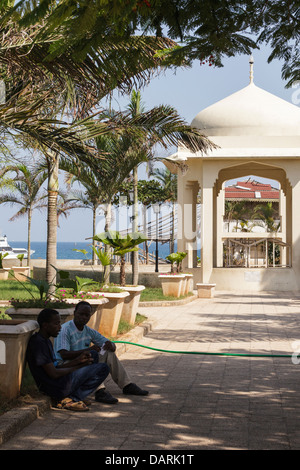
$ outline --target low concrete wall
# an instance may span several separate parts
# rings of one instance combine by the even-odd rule
[[[87,260],[83,260],[73,259],[72,260],[66,259],[58,259],[57,262],[58,267],[62,268],[65,266],[74,266],[72,267],[88,266],[89,264]],[[6,268],[14,266],[19,266],[21,262],[17,259],[8,259],[4,258],[3,263],[3,267]],[[41,267],[45,267],[46,265],[46,260],[44,259],[31,259],[30,262],[30,267],[33,268],[33,266]],[[23,259],[22,265],[27,267],[27,259]]]
[[[208,282],[216,284],[216,291],[221,290],[231,291],[236,290],[245,291],[249,290],[258,291],[274,290],[281,291],[300,291],[300,285],[298,285],[296,273],[293,268],[268,268],[214,268]],[[96,266],[80,265],[81,260],[58,260],[58,268],[69,270],[72,279],[76,276],[83,277],[88,277],[100,281],[102,277],[103,266]],[[161,272],[166,272],[170,270],[170,265],[159,265],[159,273],[156,274],[154,265],[141,265],[139,269],[139,284],[148,287],[161,287],[161,282],[158,277]],[[33,277],[37,279],[45,279],[45,260],[32,260],[33,270]],[[196,284],[202,282],[201,275],[201,268],[195,268],[185,269],[185,272],[190,272],[193,276],[193,290],[196,289]],[[119,265],[112,271],[110,279],[112,283],[119,284]],[[126,283],[131,284],[132,280],[131,266],[126,266]]]
[[[75,279],[75,276],[81,277],[85,277],[93,279],[97,281],[101,282],[102,278],[102,267],[94,267],[93,269],[89,266],[78,266],[76,267],[68,265],[63,265],[58,267],[69,271],[71,279]],[[138,283],[147,287],[161,287],[161,282],[158,277],[159,273],[151,272],[139,272],[139,278]],[[39,266],[33,266],[33,279],[45,279],[46,273],[46,268]],[[119,269],[115,270],[117,271],[112,271],[110,277],[110,282],[118,284],[120,278]],[[132,275],[131,271],[125,273],[125,279],[127,284],[132,284]]]
[[[282,292],[299,290],[296,273],[292,268],[276,268],[214,268],[209,281],[216,284],[216,290],[220,290],[231,291],[235,290],[246,291],[277,291]]]

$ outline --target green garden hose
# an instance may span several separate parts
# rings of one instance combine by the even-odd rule
[[[267,354],[254,354],[232,353],[205,352],[191,351],[175,351],[156,348],[151,347],[139,344],[126,341],[112,341],[115,343],[122,343],[136,346],[156,351],[169,353],[182,354],[204,355],[213,356],[227,356],[250,357],[265,357],[274,358],[272,357],[281,358],[289,358],[293,357],[293,355]]]

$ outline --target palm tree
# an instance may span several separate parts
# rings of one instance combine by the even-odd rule
[[[230,231],[230,222],[234,220],[236,221],[236,230],[238,225],[238,221],[241,220],[244,222],[247,221],[245,217],[247,212],[247,208],[245,204],[245,201],[225,201],[225,218],[228,222],[228,231]]]
[[[152,174],[160,181],[167,196],[167,201],[171,204],[172,208],[172,215],[171,232],[170,249],[170,253],[174,253],[175,229],[175,216],[177,196],[177,175],[173,174],[167,169],[155,169]]]
[[[91,121],[87,118],[78,122],[78,118],[85,118],[93,107],[115,87],[124,92],[129,90],[135,83],[145,84],[162,61],[156,55],[157,49],[173,47],[174,43],[168,39],[127,37],[119,38],[109,31],[93,50],[79,58],[74,55],[78,46],[68,45],[67,50],[53,53],[53,46],[62,45],[66,39],[61,28],[53,28],[50,19],[54,7],[53,3],[44,18],[33,15],[26,24],[25,18],[30,8],[22,11],[22,2],[18,3],[16,11],[12,14],[10,8],[13,2],[9,1],[0,4],[0,77],[5,83],[5,97],[0,106],[0,130],[26,141],[26,145],[39,148],[46,158],[48,166],[48,201],[46,278],[51,281],[56,274],[52,265],[56,265],[56,257],[58,172],[59,159],[61,155],[82,161],[95,158],[95,149],[88,145],[89,139],[108,132],[115,126],[118,130],[121,123],[110,123]],[[72,112],[65,121],[58,118],[63,116],[66,110],[66,103]]]
[[[47,173],[38,173],[35,168],[31,168],[22,163],[17,165],[13,165],[6,167],[6,172],[15,172],[16,174],[15,178],[11,180],[10,187],[13,183],[13,191],[9,193],[0,196],[0,204],[9,203],[13,205],[16,204],[22,207],[8,220],[13,221],[23,216],[27,215],[28,224],[27,235],[27,248],[28,252],[27,265],[30,266],[31,238],[31,228],[32,214],[34,209],[40,209],[44,206],[43,201],[47,195],[41,193],[41,189],[47,178]]]
[[[258,204],[254,209],[254,216],[258,217],[266,227],[267,228],[267,232],[276,232],[279,230],[280,224],[275,219],[276,211],[272,204],[272,202],[268,202],[265,204]]]
[[[133,232],[137,232],[138,228],[138,168],[136,165],[133,169],[133,193],[134,197],[133,202]],[[140,113],[144,112],[144,106],[141,101],[141,95],[140,91],[133,90],[128,108],[130,114],[133,118],[140,114]],[[132,251],[132,284],[137,286],[139,273],[138,270],[139,267],[138,262],[138,251]],[[145,143],[141,143],[143,145],[137,150],[144,153],[144,148]]]
[[[73,190],[72,194],[67,197],[70,204],[73,201],[77,207],[92,209],[92,232],[93,238],[96,234],[96,213],[97,209],[104,199],[104,195],[101,186],[101,181],[97,179],[97,177],[91,168],[84,166],[79,166],[65,159],[61,159],[59,168],[67,172],[66,178],[66,182],[68,186],[72,187],[75,183],[79,183],[83,187],[83,191],[79,190]],[[96,265],[96,254],[94,250],[92,252],[92,263]],[[96,241],[93,239],[93,246],[96,246]]]
[[[117,17],[102,9],[96,11],[97,21],[93,30],[82,34],[78,45],[78,26],[86,25],[85,8],[72,17],[72,22],[64,21],[70,13],[59,15],[60,7],[65,8],[67,3],[47,1],[32,14],[31,2],[23,1],[18,2],[15,9],[11,10],[13,0],[8,0],[0,4],[0,77],[5,81],[6,91],[5,99],[0,108],[0,131],[9,132],[33,147],[37,146],[46,158],[48,166],[48,201],[46,278],[50,281],[55,278],[56,272],[52,266],[56,264],[57,213],[58,176],[59,158],[64,155],[73,160],[88,163],[99,155],[99,151],[88,143],[97,136],[102,136],[115,130],[117,135],[122,128],[129,135],[129,120],[110,119],[106,121],[90,118],[91,109],[113,90],[117,89],[124,93],[130,91],[134,86],[140,88],[156,73],[165,62],[164,56],[157,53],[161,50],[167,51],[175,46],[175,42],[167,38],[134,35],[122,16],[117,20],[122,28],[116,28]],[[207,147],[207,140],[201,136],[199,132],[189,129],[189,138],[194,136],[199,145],[195,150],[200,150]],[[134,134],[141,133],[144,123],[138,121],[135,125]],[[148,128],[148,136],[157,134],[157,130]],[[67,119],[63,119],[68,109]],[[89,41],[93,37],[92,45]]]
[[[70,193],[65,191],[59,190],[57,202],[57,226],[60,227],[59,222],[60,218],[62,218],[62,215],[66,220],[70,213],[71,210],[85,208],[85,206],[79,197],[78,198],[76,193]]]

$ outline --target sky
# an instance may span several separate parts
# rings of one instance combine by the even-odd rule
[[[209,67],[195,62],[192,68],[166,72],[151,81],[149,85],[141,91],[143,104],[147,110],[155,106],[164,104],[173,106],[184,120],[189,124],[200,111],[214,103],[243,88],[249,84],[249,56],[240,55],[229,59],[224,59],[222,68]],[[274,60],[269,65],[267,61],[270,51],[265,47],[253,52],[254,64],[254,83],[265,90],[298,106],[300,102],[297,88],[285,88],[285,83],[281,77],[282,62]],[[67,219],[60,219],[57,235],[58,242],[71,241],[81,242],[92,236],[92,211],[87,209],[76,209],[71,212]],[[27,217],[12,222],[8,220],[16,213],[19,207],[15,205],[1,204],[0,209],[0,235],[7,235],[9,242],[27,240]],[[33,214],[31,236],[31,241],[46,241],[47,234],[46,211],[42,212],[36,210]],[[130,98],[117,96],[113,98],[112,105],[113,109],[125,109]],[[125,228],[131,209],[122,208],[119,229]],[[102,231],[104,218],[100,210],[97,219],[97,232]],[[139,178],[147,178],[145,164],[139,168]],[[166,156],[174,153],[175,148],[169,150],[158,156]]]

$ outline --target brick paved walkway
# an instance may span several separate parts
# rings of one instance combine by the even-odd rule
[[[90,412],[83,413],[52,411],[39,418],[9,441],[1,446],[0,450],[22,449],[27,450],[61,450],[65,449],[92,450],[189,450],[194,451],[204,449],[270,449],[287,450],[300,449],[300,365],[294,364],[291,358],[215,356],[162,353],[134,346],[120,357],[138,384],[150,390],[149,397],[133,397],[123,396],[115,384],[109,381],[108,388],[120,401],[112,407],[94,402]],[[235,293],[217,292],[214,299],[205,300],[199,299],[185,305],[173,307],[140,307],[138,311],[157,323],[154,330],[140,341],[143,345],[170,350],[264,354],[291,354],[295,351],[294,341],[300,341],[300,297],[291,293],[280,295],[273,293]]]

